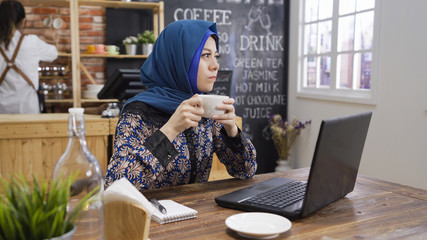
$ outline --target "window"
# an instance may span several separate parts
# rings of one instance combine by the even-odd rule
[[[375,94],[377,82],[374,76],[376,53],[376,38],[375,30],[378,24],[378,0],[303,0],[302,5],[303,21],[301,25],[302,34],[301,49],[299,66],[300,70],[298,88],[298,96],[360,103],[375,104]]]

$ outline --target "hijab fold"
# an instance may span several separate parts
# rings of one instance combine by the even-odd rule
[[[194,94],[188,76],[188,74],[193,57],[202,41],[206,41],[204,37],[207,31],[217,34],[216,24],[211,22],[200,20],[181,20],[170,24],[165,28],[159,36],[154,45],[153,50],[143,65],[140,72],[142,84],[146,86],[147,90],[138,94],[126,102],[126,104],[136,101],[143,102],[166,113],[173,114],[177,107],[185,100],[191,98]]]

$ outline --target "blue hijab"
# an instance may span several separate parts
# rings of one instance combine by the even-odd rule
[[[217,34],[216,24],[211,22],[199,20],[181,20],[170,24],[164,29],[155,42],[152,52],[141,68],[141,83],[146,86],[147,90],[139,94],[128,100],[126,104],[136,101],[143,102],[166,113],[173,114],[177,107],[185,100],[190,98],[195,94],[189,80],[188,75],[193,58],[200,45],[203,47],[207,39],[206,32]]]

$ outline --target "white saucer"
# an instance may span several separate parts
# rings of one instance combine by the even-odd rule
[[[248,238],[261,239],[268,239],[276,237],[280,234],[287,231],[291,228],[292,224],[288,219],[279,215],[267,213],[255,212],[251,212],[249,213],[244,213],[236,214],[231,216],[226,219],[225,224],[231,229],[235,231],[240,235]]]

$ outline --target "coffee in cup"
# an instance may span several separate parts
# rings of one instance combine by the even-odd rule
[[[202,103],[202,107],[205,113],[201,116],[207,118],[211,118],[215,115],[224,114],[226,110],[219,110],[218,111],[217,106],[222,105],[224,100],[229,98],[228,96],[218,95],[198,95],[201,99]]]

